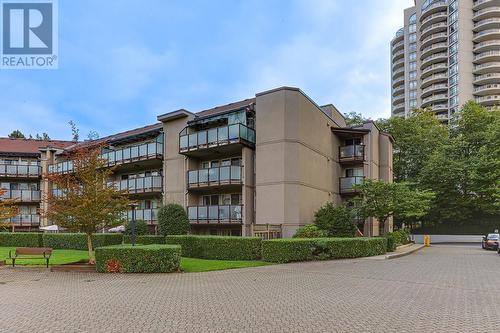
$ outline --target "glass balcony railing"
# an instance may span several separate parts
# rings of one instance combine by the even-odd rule
[[[179,149],[180,153],[215,147],[235,143],[245,143],[255,144],[255,130],[242,124],[233,124],[231,125],[204,130],[189,134],[180,134],[179,139]]]
[[[221,166],[223,167],[210,168],[206,169],[192,170],[187,172],[188,184],[188,188],[198,187],[219,185],[230,184],[241,184],[242,178],[242,166]]]
[[[163,155],[163,143],[159,142],[152,142],[128,147],[103,153],[101,156],[107,162],[107,166],[109,167],[117,165],[135,162],[145,160],[157,159]],[[64,173],[73,171],[73,161],[63,161],[65,162],[60,162],[53,165],[49,165],[48,169],[49,173]]]
[[[16,200],[22,202],[33,202],[40,201],[41,199],[41,191],[35,190],[7,190],[6,192],[2,194],[1,199],[11,199]]]
[[[133,179],[129,179],[117,181],[113,183],[118,190],[122,190],[127,191],[130,193],[141,193],[162,192],[163,186],[163,181],[162,176],[150,176],[148,177],[142,177]]]
[[[157,221],[158,209],[154,208],[156,209],[136,209],[135,212],[135,220],[143,220],[148,223],[151,224],[156,222]],[[127,220],[130,221],[132,220],[132,212],[131,210],[127,212]]]
[[[18,165],[4,164],[0,164],[0,177],[37,177],[41,176],[41,167],[38,165]]]
[[[354,176],[352,177],[340,177],[340,193],[354,193],[356,192],[354,188],[352,187],[355,185],[362,184],[364,180],[364,176]]]
[[[339,160],[342,161],[363,161],[364,159],[365,146],[363,145],[349,145],[347,146],[339,147]]]
[[[25,225],[36,226],[40,224],[40,215],[34,214],[21,214],[16,216],[9,219],[9,223],[13,223],[12,224],[24,226]]]
[[[208,223],[212,222],[223,223],[242,223],[242,217],[243,205],[212,205],[210,206],[192,206],[188,207],[188,216],[191,223]]]

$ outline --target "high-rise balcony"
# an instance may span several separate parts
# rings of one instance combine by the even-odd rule
[[[9,219],[8,222],[9,223],[15,224],[17,226],[38,226],[40,223],[40,215],[36,214],[21,214],[16,216]]]
[[[494,50],[498,50],[500,47],[500,40],[489,40],[491,41],[486,41],[479,43],[475,44],[473,48],[473,51],[478,53],[481,52],[489,51]]]
[[[421,83],[421,87],[424,88],[430,85],[440,82],[448,82],[448,75],[445,73],[438,73],[440,74],[435,74],[427,77],[423,79]]]
[[[393,105],[392,112],[395,114],[399,113],[404,112],[405,106],[404,102],[399,104],[398,104],[394,106]]]
[[[476,74],[480,74],[495,73],[499,71],[500,71],[500,62],[487,62],[487,63],[475,65],[473,73]]]
[[[404,59],[400,59],[398,60],[394,62],[393,61],[392,68],[393,72],[394,72],[399,68],[405,67],[404,66],[405,61]]]
[[[393,97],[394,97],[400,94],[400,93],[404,93],[405,88],[404,85],[402,85],[395,88],[394,88],[392,93]]]
[[[494,17],[492,18],[485,19],[474,23],[473,32],[478,32],[486,29],[499,28],[500,26],[500,17]]]
[[[392,45],[392,52],[397,52],[399,50],[404,49],[404,40],[402,40]]]
[[[155,224],[158,219],[157,217],[158,215],[158,209],[137,209],[133,212],[135,212],[135,220],[142,220],[149,224]],[[126,217],[128,221],[131,221],[133,217],[132,216],[132,210],[128,211]]]
[[[359,192],[353,186],[361,184],[365,181],[364,180],[365,177],[361,176],[354,176],[350,177],[341,177],[339,178],[340,184],[340,194],[355,194]]]
[[[496,7],[487,7],[483,9],[479,10],[474,13],[473,18],[474,21],[478,21],[483,20],[488,18],[497,17],[500,15],[500,7],[494,6]]]
[[[500,73],[489,73],[487,74],[479,75],[475,76],[474,80],[474,84],[485,84],[496,83],[500,83]]]
[[[442,1],[437,1],[423,8],[422,8],[420,21],[421,20],[425,19],[428,15],[438,12],[446,11],[447,9],[448,4],[446,0],[440,0]]]
[[[474,95],[481,96],[497,94],[500,94],[500,84],[488,84],[480,86],[474,88]]]
[[[496,28],[492,28],[492,29],[483,30],[476,33],[474,33],[473,42],[477,43],[489,40],[496,40],[500,39],[500,29]]]
[[[475,55],[474,58],[474,63],[481,63],[495,61],[500,61],[500,51],[486,51]]]
[[[405,72],[404,67],[400,67],[402,68],[398,68],[397,70],[393,71],[392,75],[392,79],[395,80],[399,77],[403,77],[404,80],[404,74]]]
[[[339,161],[342,163],[363,162],[365,158],[365,146],[363,145],[349,145],[345,146],[339,147]]]
[[[440,43],[436,43],[426,47],[422,49],[421,58],[422,59],[432,54],[442,52],[447,51],[448,47],[448,45],[446,42],[442,42]]]
[[[201,224],[241,224],[243,220],[243,205],[212,205],[210,206],[190,206],[187,208],[188,216],[190,223]]]
[[[214,187],[218,187],[228,185],[242,185],[242,166],[222,166],[221,167],[209,168],[205,169],[191,170],[187,172],[188,188],[192,189]]]
[[[436,84],[429,86],[424,89],[422,89],[422,97],[424,98],[431,94],[437,93],[438,92],[447,91],[448,87],[448,84],[446,83],[439,83],[441,84]]]
[[[393,105],[396,105],[404,101],[405,96],[404,92],[402,93],[401,93],[393,97],[392,100]]]
[[[37,190],[6,190],[6,192],[1,195],[0,198],[3,199],[9,199],[15,200],[19,202],[39,202],[41,199],[41,191]]]
[[[449,110],[448,109],[448,104],[446,103],[443,103],[439,104],[435,104],[431,106],[431,111],[436,112],[440,112]]]
[[[494,5],[498,5],[500,1],[496,0],[475,0],[473,3],[473,10],[478,10]]]
[[[126,191],[130,194],[153,193],[161,193],[163,190],[163,180],[162,176],[150,176],[146,177],[142,177],[117,181],[113,183],[118,190]]]
[[[41,174],[41,167],[38,165],[24,165],[20,164],[16,165],[10,164],[0,164],[0,177],[19,178],[38,178]]]
[[[426,28],[430,25],[437,23],[437,22],[446,21],[448,17],[448,15],[446,11],[442,11],[434,14],[423,17],[421,17],[421,23],[420,27],[421,31]]]
[[[489,96],[477,97],[475,98],[476,102],[481,104],[490,106],[491,105],[499,105],[500,103],[500,95],[487,95]]]
[[[393,62],[399,59],[400,59],[404,58],[404,54],[405,54],[404,50],[400,50],[392,54],[392,60]]]
[[[443,62],[446,63],[448,58],[448,54],[445,52],[440,52],[442,53],[437,53],[430,55],[423,59],[422,58],[421,67],[422,70],[426,68],[426,67],[435,63]]]
[[[447,41],[448,35],[446,32],[439,32],[441,33],[437,33],[430,35],[422,40],[421,45],[421,50],[422,50],[431,45],[434,44]]]
[[[423,79],[430,75],[441,72],[446,72],[448,68],[448,65],[445,63],[440,63],[432,65],[431,65],[422,70],[421,75],[422,79]]]
[[[425,107],[429,105],[430,104],[440,102],[447,101],[448,97],[449,96],[445,93],[446,94],[438,94],[432,95],[428,97],[422,99],[422,107]]]
[[[155,160],[161,160],[163,155],[163,142],[153,142],[135,145],[102,153],[101,158],[105,160],[107,167],[132,163],[136,163],[140,161]],[[73,163],[70,159],[69,161],[60,162],[53,165],[49,165],[49,173],[65,173],[73,171]]]
[[[439,23],[432,24],[421,30],[421,34],[420,39],[422,40],[432,34],[444,31],[447,31],[448,25],[446,22],[437,22]]]
[[[404,85],[405,79],[404,80],[404,75],[402,75],[402,76],[398,78],[393,81],[393,88],[394,88],[400,85]],[[403,72],[404,74],[404,71]]]
[[[253,148],[255,144],[255,130],[242,124],[233,124],[231,125],[207,129],[187,134],[184,133],[188,128],[182,131],[179,137],[179,153],[190,156],[196,156],[213,149],[220,151],[225,150],[230,150],[228,146],[241,145],[249,146]]]

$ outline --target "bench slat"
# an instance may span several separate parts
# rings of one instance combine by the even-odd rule
[[[52,248],[16,248],[16,255],[50,255],[52,252]]]

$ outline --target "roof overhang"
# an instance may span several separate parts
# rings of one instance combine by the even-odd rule
[[[162,122],[166,122],[178,119],[192,116],[196,116],[192,113],[184,109],[180,109],[175,111],[174,111],[157,116],[158,121]]]

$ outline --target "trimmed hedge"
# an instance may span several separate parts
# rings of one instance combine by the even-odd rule
[[[42,233],[18,232],[0,232],[0,247],[43,247],[42,237]]]
[[[151,244],[165,244],[165,237],[160,235],[141,235],[137,236],[136,234],[136,244],[148,245]],[[132,236],[127,235],[123,235],[123,242],[126,244],[130,244],[132,240]]]
[[[220,236],[208,236],[186,235],[172,235],[166,237],[166,244],[179,244],[182,248],[182,255],[186,257],[221,260],[256,260],[261,258],[261,246],[262,240],[258,237],[242,237]]]
[[[382,237],[385,237],[387,242],[387,251],[390,252],[395,251],[396,249],[396,244],[397,244],[395,235],[392,233],[387,233]]]
[[[137,273],[161,273],[176,272],[180,270],[181,252],[181,247],[177,245],[165,245],[156,244],[152,245],[141,245],[137,246],[125,245],[119,245],[96,248],[95,252],[96,262],[96,272]]]
[[[66,249],[83,250],[87,250],[87,238],[86,234],[80,233],[46,233],[42,235],[43,239],[43,247],[49,247],[55,249]],[[92,235],[93,247],[95,248],[105,246],[122,244],[123,240],[123,236],[121,234],[111,233],[101,233]]]
[[[353,258],[370,256],[384,254],[386,251],[387,242],[385,238],[381,237],[365,238],[359,237],[357,238],[327,238],[305,239],[286,239],[266,240],[262,242],[262,259],[265,261],[281,263],[319,259],[330,259]]]

